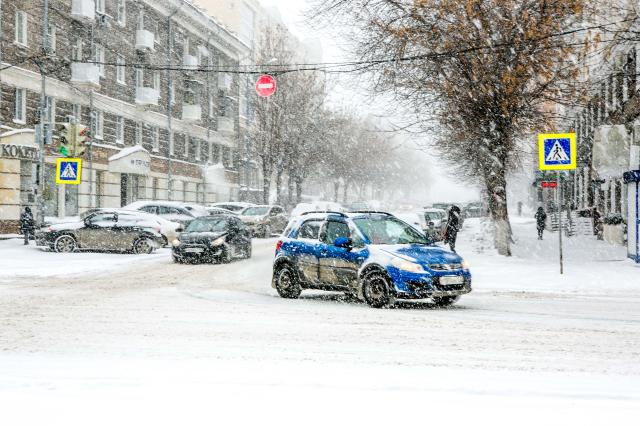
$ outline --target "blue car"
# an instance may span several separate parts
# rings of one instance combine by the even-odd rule
[[[371,307],[380,308],[392,305],[396,299],[432,299],[437,305],[446,306],[453,304],[462,295],[471,292],[471,275],[466,262],[458,255],[433,245],[424,234],[390,214],[379,212],[357,212],[353,213],[311,212],[292,219],[277,244],[273,270],[272,285],[282,298],[298,298],[304,288],[344,292],[365,300]]]

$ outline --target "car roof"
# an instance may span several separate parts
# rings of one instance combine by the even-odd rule
[[[186,206],[200,206],[196,204],[186,203],[175,201],[162,201],[147,200],[143,201],[136,201],[129,204],[122,208],[126,210],[129,208],[137,208],[152,205],[166,206],[175,207],[186,208]]]

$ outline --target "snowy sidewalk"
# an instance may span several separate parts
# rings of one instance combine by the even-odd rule
[[[564,264],[564,275],[559,274],[558,233],[545,232],[544,241],[537,240],[534,219],[512,218],[512,226],[516,243],[512,247],[513,256],[510,258],[499,256],[491,246],[491,240],[483,233],[480,219],[467,219],[459,236],[458,252],[471,263],[475,291],[497,291],[622,295],[640,291],[640,266],[627,259],[625,247],[612,245],[589,237],[581,236],[563,238]]]

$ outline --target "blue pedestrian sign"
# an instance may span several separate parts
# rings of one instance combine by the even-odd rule
[[[77,158],[57,158],[56,177],[56,184],[64,184],[79,185],[81,181],[82,160]]]
[[[566,133],[564,134],[539,134],[538,138],[539,146],[539,170],[564,170],[575,169],[577,160],[576,139],[575,133]]]

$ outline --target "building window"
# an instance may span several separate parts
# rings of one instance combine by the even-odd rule
[[[91,132],[93,137],[96,139],[103,140],[104,116],[102,111],[94,111],[92,115],[92,124],[91,126],[92,130]]]
[[[158,178],[152,178],[152,199],[154,200],[158,200],[159,198],[159,187],[158,189],[159,183]]]
[[[139,68],[138,67],[135,71],[135,81],[136,87],[143,87],[144,85],[144,79],[143,70]]]
[[[124,26],[126,25],[126,0],[118,0],[117,3],[117,9],[116,13],[117,17],[117,21],[119,25]]]
[[[72,107],[72,113],[73,117],[78,123],[81,122],[82,118],[82,106],[79,104],[73,104]]]
[[[83,58],[83,40],[79,38],[75,42],[72,47],[72,59],[77,61],[81,61]]]
[[[122,84],[126,84],[126,72],[125,61],[124,57],[120,56],[117,56],[116,75],[116,79],[118,83]]]
[[[172,84],[170,86],[170,99],[171,105],[175,105],[176,101],[175,92],[175,86],[176,85]]]
[[[201,141],[202,140],[198,139],[196,141],[195,151],[196,150],[195,154],[195,158],[198,162],[201,158],[201,150],[202,148]]]
[[[159,150],[159,130],[157,127],[153,127],[152,130],[152,148],[154,152],[158,152]]]
[[[190,135],[185,135],[184,153],[184,157],[188,159],[189,153]]]
[[[140,10],[138,17],[137,29],[140,30],[144,30],[144,22],[145,20],[144,15],[144,11],[142,10]]]
[[[143,139],[143,124],[140,122],[139,121],[136,125],[136,132],[135,139],[136,145],[142,145]]]
[[[105,0],[97,0],[95,1],[96,7],[96,12],[100,13],[101,14],[105,14]]]
[[[48,39],[49,44],[49,48],[51,52],[55,52],[56,50],[57,43],[56,34],[56,27],[50,24],[49,29],[49,41]]]
[[[96,45],[95,48],[95,61],[97,64],[99,71],[100,78],[105,76],[105,65],[104,67],[105,59],[105,53],[104,48],[100,45]]]
[[[215,101],[213,93],[209,93],[208,99],[208,103],[209,117],[211,118],[215,117]]]
[[[15,91],[15,102],[14,121],[21,124],[26,124],[26,89],[21,89],[17,88]]]
[[[173,133],[169,133],[169,155],[174,155],[174,135]]]
[[[160,94],[161,84],[161,78],[160,73],[159,71],[155,71],[153,75],[153,85],[154,89],[158,91]]]
[[[55,102],[54,98],[50,96],[46,96],[45,99],[45,103],[46,107],[44,121],[46,123],[51,123],[55,122]]]
[[[23,11],[17,11],[15,15],[15,42],[23,46],[27,46],[28,42],[27,31],[27,14]]]
[[[124,144],[124,118],[122,117],[117,117],[116,120],[116,143],[120,144]]]

